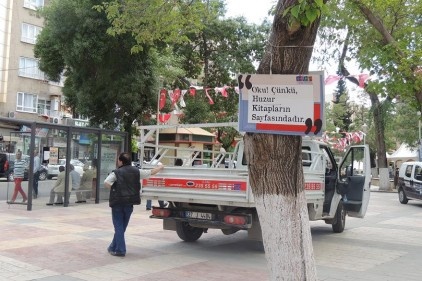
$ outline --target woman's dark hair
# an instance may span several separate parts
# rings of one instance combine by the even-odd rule
[[[119,158],[118,158],[122,163],[124,165],[131,165],[131,158],[130,154],[126,152],[122,152],[119,156]]]

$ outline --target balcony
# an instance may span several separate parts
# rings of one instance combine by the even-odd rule
[[[39,107],[37,111],[38,115],[42,116],[46,118],[53,117],[57,117],[57,118],[61,117],[59,111],[54,111],[46,109],[40,108]]]

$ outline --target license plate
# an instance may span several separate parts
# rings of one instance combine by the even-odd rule
[[[195,212],[189,211],[185,211],[185,217],[188,218],[202,219],[207,220],[211,220],[213,219],[213,215],[210,213]]]

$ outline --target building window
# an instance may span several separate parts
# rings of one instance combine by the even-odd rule
[[[84,121],[88,121],[89,120],[88,117],[87,117],[75,112],[72,113],[72,118],[78,120]]]
[[[38,60],[31,58],[20,57],[19,62],[19,76],[27,77],[37,79],[44,80],[45,78],[44,74],[39,68]]]
[[[44,0],[24,0],[24,7],[27,8],[34,10],[36,10],[44,6]]]
[[[49,100],[38,99],[38,104],[37,108],[38,110],[38,114],[41,115],[50,116],[51,105],[51,101]]]
[[[37,112],[37,95],[32,94],[28,93],[18,92],[17,95],[17,103],[16,110],[18,111],[22,111],[26,112],[35,113]]]
[[[21,41],[32,44],[34,44],[36,43],[36,39],[39,33],[41,32],[42,28],[37,26],[25,23],[22,23],[22,28]]]

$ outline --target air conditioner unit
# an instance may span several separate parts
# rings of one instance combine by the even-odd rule
[[[59,122],[59,118],[57,117],[50,117],[50,123],[58,124]]]
[[[15,118],[15,112],[8,112],[8,117],[11,118]]]

